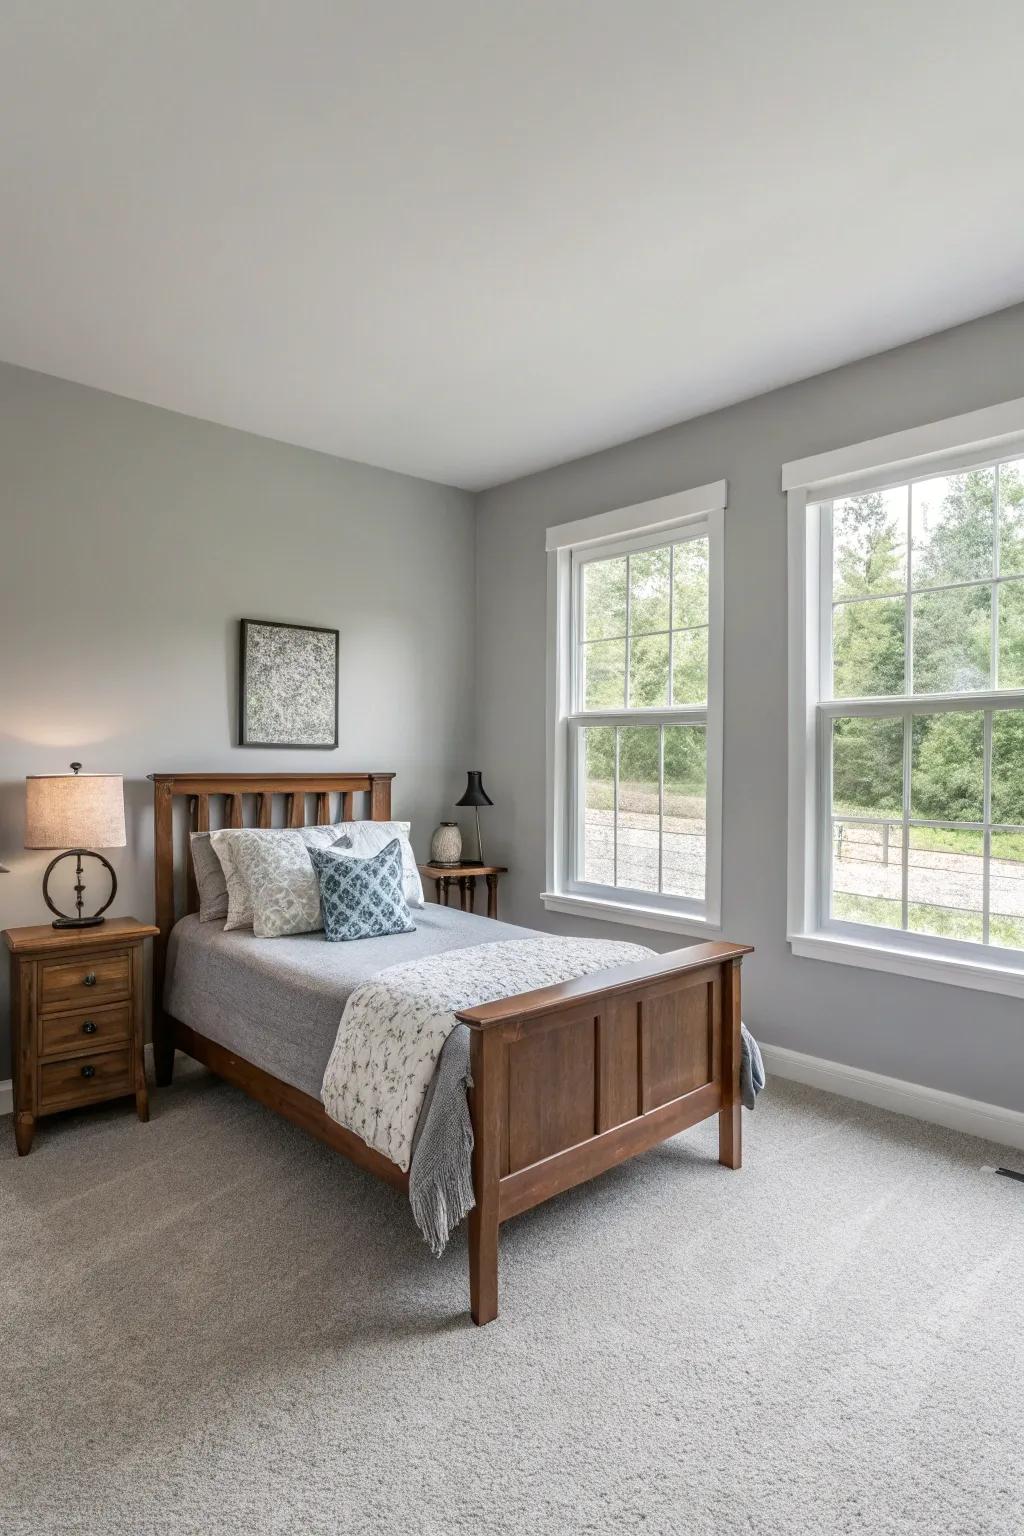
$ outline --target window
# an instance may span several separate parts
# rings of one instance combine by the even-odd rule
[[[549,531],[549,548],[554,565],[553,648],[549,887],[543,898],[548,906],[679,930],[718,922],[720,846],[719,817],[721,765],[721,653],[720,549],[724,483]]]
[[[909,957],[912,963],[887,968],[1024,992],[1024,444],[1011,438],[995,446],[971,445],[896,466],[858,472],[829,484],[790,488],[794,570],[803,567],[804,607],[791,618],[791,640],[804,651],[801,667],[791,653],[791,752],[790,941],[798,953],[824,954],[820,940],[841,946],[831,958]]]

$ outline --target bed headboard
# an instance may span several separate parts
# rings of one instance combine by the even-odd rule
[[[178,917],[198,909],[198,895],[191,855],[189,832],[249,825],[269,829],[274,823],[294,828],[356,819],[389,820],[391,813],[391,785],[394,773],[288,773],[240,774],[224,773],[149,774],[154,786],[155,920],[160,931],[154,947],[154,1003],[157,1008],[162,995],[168,938]],[[176,900],[176,869],[184,874],[184,904],[179,912]],[[175,860],[175,828],[180,829],[182,852],[179,861]],[[282,798],[282,816],[274,816],[274,796]],[[184,803],[184,815],[175,816],[175,801]]]

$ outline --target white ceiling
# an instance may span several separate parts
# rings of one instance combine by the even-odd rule
[[[1010,0],[490,0],[3,0],[0,36],[0,358],[221,423],[474,489],[576,456],[1024,298],[1023,135],[1020,92],[1024,5]]]

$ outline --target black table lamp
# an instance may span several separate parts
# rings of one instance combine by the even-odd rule
[[[493,801],[488,796],[482,785],[482,771],[468,771],[467,787],[462,797],[455,803],[459,806],[473,806],[475,814],[477,845],[477,855],[479,864],[483,865],[484,861],[479,818],[479,807],[493,805]]]

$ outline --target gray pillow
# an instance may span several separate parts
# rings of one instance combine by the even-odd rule
[[[225,921],[228,913],[228,892],[222,866],[210,841],[210,832],[191,832],[191,851],[200,904],[199,916],[200,922]]]

